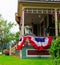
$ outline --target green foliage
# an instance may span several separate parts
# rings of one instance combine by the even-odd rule
[[[59,65],[60,63],[60,37],[56,38],[58,39],[52,41],[52,44],[50,48],[50,53],[52,57],[54,60],[55,65]]]
[[[60,56],[60,37],[58,38],[57,39],[52,41],[52,44],[50,50],[50,54],[55,58],[59,58]]]
[[[11,29],[14,25],[15,27],[15,24],[10,22],[7,22],[6,19],[5,21],[1,15],[0,16],[0,42],[2,45],[2,50],[4,46],[4,44],[8,43],[12,41],[17,41],[19,37],[18,38],[18,33],[15,34],[11,33]]]
[[[12,33],[10,32],[12,27],[16,25],[16,24],[9,22],[8,22],[2,18],[1,14],[0,17],[0,43],[4,42],[5,43],[11,42],[12,40],[15,41],[13,40],[18,41],[19,39],[19,32],[15,33]]]
[[[13,23],[9,22],[8,24],[8,22],[4,20],[0,20],[0,41],[1,43],[6,42],[8,41],[5,41],[9,39],[9,35],[11,38],[10,34],[11,36],[10,30],[13,26]]]
[[[18,42],[19,40],[19,34],[21,33],[17,32],[15,35],[15,41]]]
[[[53,61],[55,62],[52,64],[56,65],[60,65],[60,57],[59,59],[54,59]]]

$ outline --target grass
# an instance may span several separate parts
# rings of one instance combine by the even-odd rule
[[[0,55],[0,65],[52,65],[52,63],[51,59],[21,59],[16,57],[10,56]]]

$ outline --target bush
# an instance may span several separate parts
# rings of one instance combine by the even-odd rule
[[[59,62],[60,64],[59,60],[60,62],[60,37],[59,37],[55,40],[53,40],[50,48],[50,53],[52,57],[54,60],[55,65],[58,65]]]
[[[56,65],[60,65],[60,57],[59,59],[54,59],[53,62],[54,60],[53,64]]]

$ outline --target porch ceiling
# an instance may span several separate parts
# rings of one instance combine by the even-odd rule
[[[35,14],[29,13],[25,13],[24,18],[24,24],[27,25],[31,25],[32,23],[36,24],[40,24],[44,19],[44,16],[45,18],[46,14]]]

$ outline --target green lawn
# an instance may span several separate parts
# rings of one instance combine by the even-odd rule
[[[53,65],[51,59],[22,59],[15,57],[10,56],[0,55],[0,65]]]

